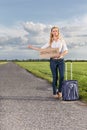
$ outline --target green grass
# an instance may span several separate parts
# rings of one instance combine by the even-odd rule
[[[73,74],[73,80],[77,80],[78,82],[79,92],[80,100],[85,101],[87,102],[87,62],[73,62],[73,71],[72,76]],[[50,66],[49,62],[45,62],[41,61],[37,62],[39,61],[35,61],[31,62],[16,62],[16,63],[30,72],[39,77],[47,80],[50,82],[52,82],[52,75],[50,70]],[[67,71],[68,75],[68,79],[70,79],[70,62],[67,62],[68,68],[68,73]]]
[[[45,79],[49,81],[50,83],[52,79],[52,77],[51,72],[49,66],[49,62],[40,62],[36,61],[38,62],[16,62],[16,63],[30,72],[39,77],[43,79]]]
[[[2,62],[4,61],[1,62],[0,60],[0,66],[2,64],[6,64],[8,62]]]

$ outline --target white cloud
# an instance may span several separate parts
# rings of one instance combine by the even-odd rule
[[[40,23],[26,22],[27,23],[23,23],[24,30],[28,32],[28,36],[29,40],[30,43],[35,44],[35,43],[38,44],[44,44],[42,43],[46,44],[44,43],[48,42],[49,36],[51,25],[47,25]]]
[[[60,29],[64,36],[66,41],[70,48],[83,46],[87,46],[87,15],[84,16],[79,18],[76,18],[72,20],[68,21],[63,21],[65,22],[61,24],[61,28]]]
[[[9,28],[2,26],[0,26],[0,47],[1,45],[0,49],[2,50],[3,47],[3,50],[10,51],[14,51],[12,50],[17,49],[17,46],[19,48],[20,47],[26,43],[28,41],[27,36],[26,38],[27,32],[22,28],[20,27],[22,26],[14,27],[9,27]]]

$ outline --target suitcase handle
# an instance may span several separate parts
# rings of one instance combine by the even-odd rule
[[[71,70],[70,72],[71,74],[71,81],[72,79],[72,61],[71,64],[71,68],[70,66]],[[66,81],[67,79],[67,63],[64,65],[66,65],[66,69],[65,67],[66,73]]]

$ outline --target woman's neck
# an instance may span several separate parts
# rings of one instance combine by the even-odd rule
[[[58,41],[58,37],[54,36],[53,39],[54,41]]]

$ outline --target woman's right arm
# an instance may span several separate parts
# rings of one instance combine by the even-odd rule
[[[40,51],[41,48],[38,48],[31,45],[29,45],[28,48],[35,50]]]
[[[40,48],[34,47],[36,46],[29,45],[28,48],[39,51],[42,49],[48,48],[50,46],[48,42],[47,44],[46,44]]]

